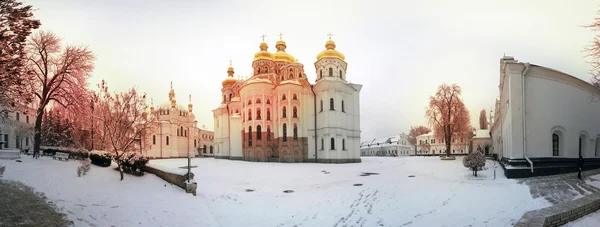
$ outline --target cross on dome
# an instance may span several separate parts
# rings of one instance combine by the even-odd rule
[[[232,66],[232,59],[230,57],[229,64],[231,68]]]
[[[282,40],[283,33],[281,31],[279,34],[280,40]]]
[[[263,34],[261,36],[263,42],[264,42],[264,38],[267,36]]]
[[[325,35],[329,36],[330,41],[331,39],[331,38],[333,35],[330,31],[329,33]]]

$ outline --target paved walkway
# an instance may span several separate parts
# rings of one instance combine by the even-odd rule
[[[600,191],[598,188],[587,184],[584,180],[593,181],[598,181],[587,177],[593,175],[600,174],[600,169],[596,169],[594,170],[584,171],[583,174],[584,179],[580,181],[577,177],[577,172],[573,173],[549,176],[535,177],[522,179],[518,179],[519,183],[528,185],[532,196],[534,198],[544,197],[546,200],[554,205],[570,201],[592,193]]]
[[[65,215],[57,212],[53,204],[47,200],[43,194],[34,192],[32,188],[22,183],[14,181],[3,180],[2,175],[3,169],[0,169],[0,226],[37,226],[60,227],[72,225],[73,222],[66,219]]]

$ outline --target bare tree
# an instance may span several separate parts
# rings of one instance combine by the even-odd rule
[[[32,36],[29,40],[27,50],[28,55],[27,62],[28,76],[31,91],[35,96],[38,102],[36,115],[34,139],[34,153],[39,153],[39,149],[41,142],[41,129],[44,111],[50,102],[66,107],[72,105],[83,105],[87,104],[85,98],[87,81],[94,67],[93,62],[95,58],[93,54],[87,47],[81,46],[73,46],[69,45],[64,48],[61,47],[60,39],[52,32],[40,31]]]
[[[121,156],[126,152],[136,150],[136,146],[135,141],[143,136],[149,135],[151,133],[144,133],[152,129],[155,121],[153,114],[148,115],[145,111],[148,106],[146,103],[146,94],[139,95],[136,90],[132,88],[126,92],[112,94],[108,92],[108,86],[103,80],[101,85],[98,84],[99,90],[98,94],[99,100],[94,113],[94,117],[102,124],[101,129],[106,138],[106,147],[114,154],[114,158],[117,163],[120,174],[121,180],[123,180],[123,173],[121,160]]]
[[[595,33],[595,35],[592,42],[584,48],[584,51],[587,52],[587,57],[592,58],[588,62],[591,66],[590,73],[592,77],[591,80],[592,84],[597,88],[597,92],[593,95],[597,98],[600,97],[600,33],[600,10],[598,10],[597,15],[594,19],[594,22],[588,25],[582,26],[591,30]]]
[[[31,102],[32,95],[27,91],[24,76],[25,69],[24,65],[26,60],[25,50],[26,38],[30,35],[32,30],[37,29],[41,24],[39,20],[34,19],[31,5],[23,6],[22,3],[15,0],[2,0],[0,3],[0,105],[5,106],[1,111],[0,117],[5,117],[7,112],[12,110],[6,107],[15,107],[14,101],[19,100]]]
[[[487,129],[488,127],[488,121],[486,116],[486,112],[485,109],[483,109],[480,111],[479,122],[480,129]]]
[[[29,124],[21,122],[16,122],[15,129],[14,134],[15,132],[15,138],[17,142],[18,144],[19,142],[19,146],[22,150],[24,149],[22,145],[25,138],[29,138],[32,134],[33,136],[33,127]]]
[[[417,144],[416,137],[430,132],[432,131],[428,128],[424,126],[414,126],[416,127],[411,127],[408,137],[408,141],[411,145],[415,146],[415,153],[417,148],[416,146]]]
[[[426,112],[426,116],[430,125],[433,129],[437,139],[443,139],[446,145],[446,152],[448,156],[450,155],[452,138],[457,138],[468,139],[469,132],[473,132],[470,125],[470,115],[461,99],[461,89],[457,84],[450,85],[442,84],[439,87],[435,95],[430,97],[430,102]]]

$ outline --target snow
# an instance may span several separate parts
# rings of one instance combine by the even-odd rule
[[[563,225],[565,227],[596,227],[600,226],[600,210],[599,210],[595,212],[587,215],[576,220]],[[588,177],[591,179],[586,179],[586,183],[593,186],[597,188],[600,188],[600,175],[595,175]]]
[[[183,167],[181,166],[175,167],[162,165],[159,163],[151,162],[153,163],[148,163],[147,166],[160,170],[164,172],[173,174],[182,175],[186,175],[188,172],[188,170],[179,168],[177,167]],[[184,166],[188,167],[187,166],[187,161],[186,163]]]
[[[191,169],[198,185],[197,196],[193,196],[151,174],[140,177],[125,175],[124,181],[119,181],[118,172],[111,167],[105,168],[93,166],[86,176],[76,177],[76,169],[80,162],[63,162],[44,157],[35,160],[28,156],[22,158],[23,163],[7,160],[0,160],[0,165],[7,166],[3,179],[18,180],[42,192],[75,222],[75,226],[129,226],[133,225],[146,226],[349,226],[442,226],[511,226],[527,211],[550,206],[543,198],[532,199],[527,185],[505,178],[500,167],[496,167],[496,180],[491,167],[479,172],[479,177],[471,177],[471,171],[462,166],[462,157],[452,161],[442,161],[437,157],[376,157],[362,158],[363,163],[347,164],[284,163],[259,163],[206,158],[192,158],[192,164],[199,167]],[[174,169],[187,165],[187,159],[162,159],[149,161],[151,165]],[[360,176],[362,172],[380,173],[378,175]],[[292,189],[294,193],[282,193]]]

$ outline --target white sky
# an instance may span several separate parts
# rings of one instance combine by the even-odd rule
[[[499,60],[505,53],[518,60],[552,68],[589,81],[588,69],[583,48],[592,38],[594,34],[581,26],[592,22],[600,3],[592,0],[565,1],[561,0],[519,0],[487,1],[477,0],[367,1],[329,0],[291,1],[173,0],[106,0],[102,1],[60,0],[24,0],[38,10],[34,13],[42,23],[42,28],[55,32],[67,44],[87,44],[97,56],[96,69],[90,82],[91,88],[105,78],[111,89],[121,91],[133,86],[153,97],[155,104],[168,102],[169,82],[173,81],[178,103],[187,106],[189,93],[195,106],[194,112],[200,125],[213,129],[213,111],[220,103],[221,81],[227,77],[226,71],[231,57],[237,75],[249,76],[254,53],[259,51],[260,36],[264,33],[271,52],[280,32],[284,33],[287,51],[304,64],[309,80],[314,81],[316,75],[313,63],[318,53],[323,50],[327,32],[332,32],[339,51],[345,54],[348,65],[347,80],[364,85],[361,94],[361,127],[363,139],[387,136],[407,132],[410,126],[427,124],[424,115],[429,98],[441,83],[458,83],[463,89],[463,98],[470,111],[473,125],[478,127],[479,111],[484,107],[488,112],[498,94]]]

